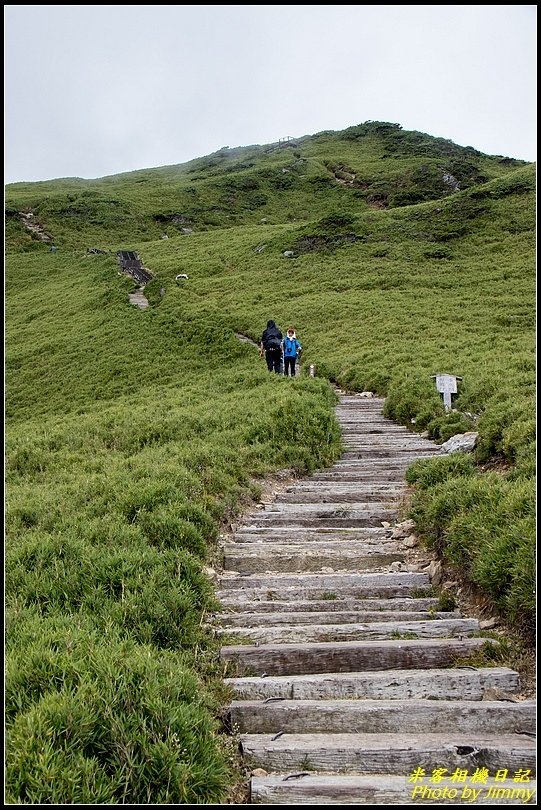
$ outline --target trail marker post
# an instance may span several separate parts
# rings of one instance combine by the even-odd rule
[[[462,377],[444,373],[433,375],[431,375],[432,379],[435,379],[437,391],[442,394],[444,406],[446,411],[450,411],[452,407],[452,394],[457,394],[457,380],[462,380]]]

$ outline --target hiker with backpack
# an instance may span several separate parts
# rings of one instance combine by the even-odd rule
[[[274,320],[268,320],[267,326],[262,335],[260,343],[260,357],[264,356],[266,361],[269,372],[281,373],[282,357],[282,333],[276,325]]]
[[[296,336],[294,328],[290,327],[287,331],[287,336],[282,340],[282,345],[284,361],[284,375],[293,377],[296,376],[296,362],[299,358],[302,351],[302,347]]]

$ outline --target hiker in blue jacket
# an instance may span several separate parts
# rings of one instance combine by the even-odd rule
[[[269,372],[281,373],[282,355],[282,333],[276,325],[274,320],[268,320],[267,326],[262,335],[260,343],[260,357],[264,356],[266,361]]]
[[[302,351],[302,347],[296,336],[294,328],[290,326],[285,337],[282,342],[284,361],[284,375],[293,377],[296,376],[296,362],[299,358]]]

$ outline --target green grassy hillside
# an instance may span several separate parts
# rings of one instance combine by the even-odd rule
[[[241,779],[234,750],[219,718],[228,699],[209,617],[215,606],[210,568],[218,567],[217,536],[259,494],[264,477],[285,467],[301,475],[333,462],[341,451],[331,381],[350,391],[370,390],[386,397],[385,414],[440,441],[470,429],[480,432],[475,454],[418,462],[407,474],[415,490],[411,509],[418,531],[443,559],[459,568],[526,641],[533,639],[535,616],[535,165],[491,156],[391,124],[372,122],[340,132],[323,132],[289,144],[227,149],[189,163],[88,181],[75,178],[6,186],[6,628],[7,798],[12,803],[223,803]],[[303,365],[315,364],[318,376],[289,379],[269,374],[253,346],[236,338],[239,334],[257,341],[269,317],[284,329],[294,323],[304,348]],[[128,303],[137,283],[119,272],[116,250],[136,250],[154,278],[144,291],[151,305],[145,312]],[[441,371],[462,377],[452,411],[446,414],[431,377]]]

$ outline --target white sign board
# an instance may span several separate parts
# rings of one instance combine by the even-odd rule
[[[439,392],[444,394],[447,393],[457,393],[457,379],[455,376],[447,374],[443,374],[439,375],[436,375],[436,387]]]
[[[439,374],[434,375],[437,389],[443,396],[443,400],[445,409],[447,411],[451,410],[452,402],[451,395],[457,393],[457,379],[462,379],[450,374]]]

